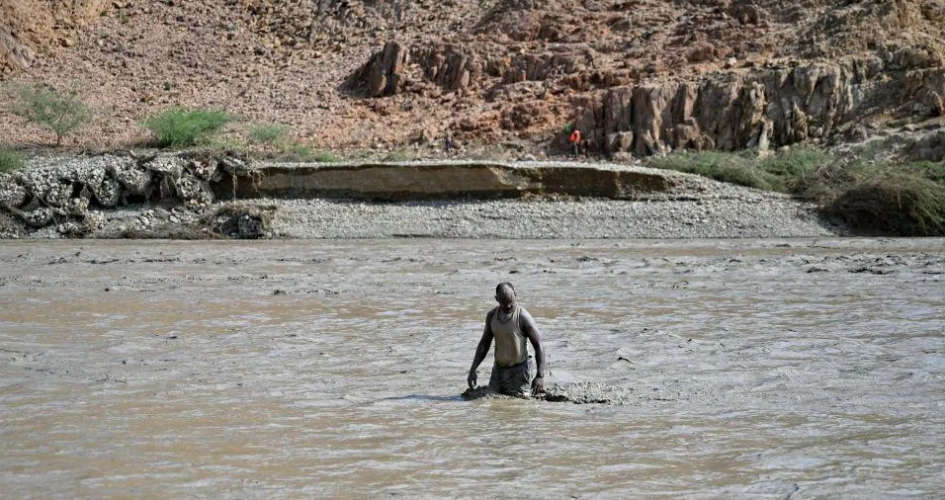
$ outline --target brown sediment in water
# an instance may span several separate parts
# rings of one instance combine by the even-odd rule
[[[5,453],[0,454],[0,484],[19,495],[40,497],[107,496],[133,492],[139,496],[373,496],[416,492],[439,497],[470,490],[501,497],[511,489],[545,497],[748,496],[873,497],[907,490],[922,498],[940,493],[945,434],[939,402],[945,369],[941,291],[945,277],[945,239],[822,239],[762,240],[512,240],[204,241],[0,241],[0,402]],[[510,398],[489,398],[466,404],[458,398],[497,282],[511,279],[538,324],[547,353],[546,385],[572,387],[570,399],[622,396],[618,403],[560,404]]]

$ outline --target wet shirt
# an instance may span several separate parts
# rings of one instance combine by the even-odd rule
[[[490,321],[490,325],[495,341],[495,364],[501,367],[508,367],[524,362],[527,358],[526,338],[522,331],[521,320],[522,308],[517,305],[510,315],[506,315],[499,307],[495,308]]]

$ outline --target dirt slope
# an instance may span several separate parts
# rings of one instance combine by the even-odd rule
[[[224,107],[250,120],[291,123],[295,139],[331,149],[397,148],[410,143],[435,150],[447,134],[461,144],[494,143],[534,151],[561,146],[561,127],[572,122],[585,128],[591,150],[645,154],[676,147],[717,147],[735,149],[769,142],[774,146],[806,140],[860,140],[888,126],[934,118],[944,114],[945,0],[780,1],[776,0],[606,0],[361,1],[355,0],[249,0],[82,2],[3,0],[0,13],[8,23],[0,28],[0,63],[8,69],[6,79],[18,82],[43,81],[62,88],[76,83],[99,114],[76,139],[86,145],[120,145],[146,138],[138,123],[151,112],[173,105]],[[48,142],[49,136],[1,114],[0,142]]]

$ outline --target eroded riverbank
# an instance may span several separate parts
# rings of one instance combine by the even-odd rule
[[[27,170],[0,176],[0,238],[58,238],[63,237],[200,239],[229,238],[379,238],[405,236],[460,238],[741,238],[832,236],[850,233],[843,225],[823,217],[815,204],[784,195],[717,182],[698,176],[632,165],[605,163],[466,161],[324,164],[256,163],[233,156],[167,153],[140,155],[123,153],[91,156],[35,158]]]
[[[497,241],[401,240],[244,242],[0,241],[0,417],[5,448],[0,458],[0,485],[17,496],[206,495],[229,497],[323,495],[448,495],[595,496],[859,497],[933,497],[943,489],[945,346],[945,239],[912,240]],[[462,401],[458,398],[496,281],[512,280],[545,334],[552,382],[606,384],[630,396],[619,405],[583,405],[513,400]]]

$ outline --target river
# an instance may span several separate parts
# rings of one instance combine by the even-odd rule
[[[13,498],[138,496],[153,497],[459,496],[548,497],[931,498],[945,489],[945,239],[655,240],[538,241],[395,239],[240,242],[97,241],[2,241],[0,251],[0,497]],[[497,282],[511,280],[542,331],[550,369],[548,384],[597,384],[624,396],[619,404],[580,404],[499,398],[464,401],[459,397]],[[488,379],[492,353],[479,371],[480,382]]]

